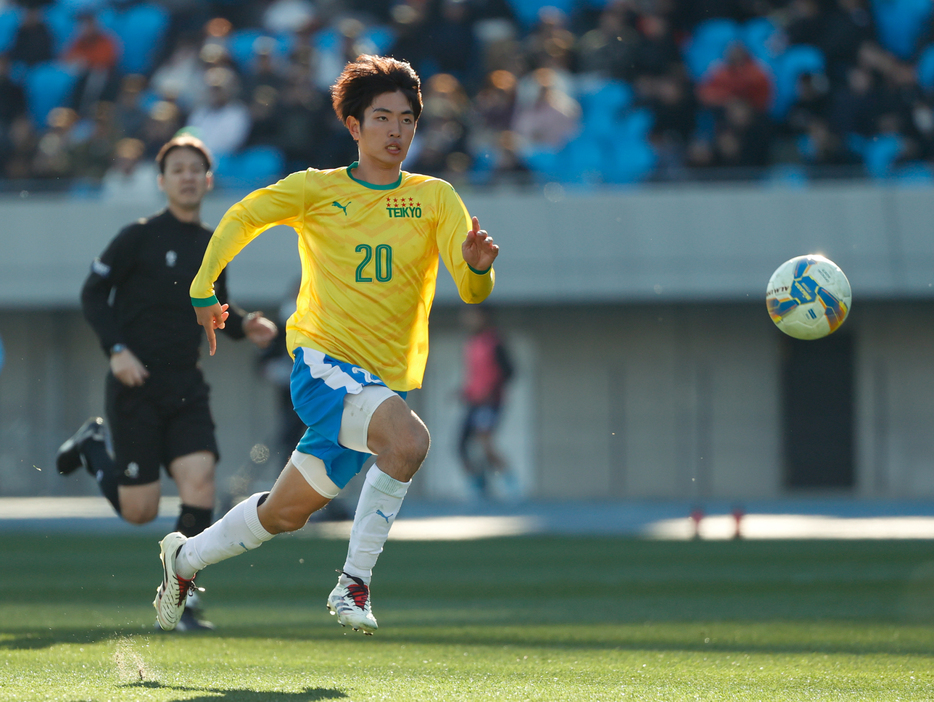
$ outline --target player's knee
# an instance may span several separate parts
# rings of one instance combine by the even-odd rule
[[[424,424],[420,422],[412,422],[405,432],[400,433],[393,448],[398,458],[408,467],[413,475],[420,468],[426,457],[430,446],[430,435]]]
[[[124,520],[132,524],[140,525],[148,523],[154,520],[158,514],[158,503],[154,504],[143,503],[139,504],[135,503],[125,504],[121,502],[121,515]]]
[[[264,519],[264,527],[271,533],[280,533],[297,531],[302,528],[307,524],[310,514],[306,509],[297,507],[285,507],[268,516],[269,525]]]

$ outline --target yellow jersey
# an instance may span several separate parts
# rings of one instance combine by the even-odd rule
[[[212,236],[200,268],[191,285],[190,294],[195,307],[214,304],[214,284],[223,269],[253,238],[274,225],[287,225],[297,232],[302,276],[296,311],[287,322],[287,345],[291,355],[298,346],[311,347],[376,374],[391,389],[404,392],[421,386],[428,353],[428,320],[436,286],[439,255],[456,283],[461,298],[468,303],[481,303],[493,289],[494,271],[475,271],[464,261],[461,246],[472,224],[465,206],[449,182],[403,171],[396,183],[380,187],[353,178],[355,163],[339,169],[298,171],[270,186],[254,191],[227,211]]]

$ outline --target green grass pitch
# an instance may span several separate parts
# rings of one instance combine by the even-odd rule
[[[215,632],[199,635],[156,633],[150,602],[161,575],[155,538],[130,532],[93,536],[0,533],[0,700],[304,702],[314,700],[588,700],[804,700],[934,700],[934,546],[926,541],[667,542],[609,538],[535,537],[456,542],[390,542],[381,558],[373,588],[374,610],[382,628],[371,638],[340,628],[324,604],[344,555],[344,542],[282,536],[252,552],[213,567],[201,576]]]

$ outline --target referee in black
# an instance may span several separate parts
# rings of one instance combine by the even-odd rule
[[[110,360],[105,402],[109,436],[102,418],[92,417],[57,451],[57,469],[65,476],[84,466],[96,479],[102,492],[122,518],[135,525],[150,522],[157,516],[160,497],[160,469],[164,467],[177,484],[182,506],[175,529],[190,537],[211,526],[215,494],[215,466],[219,455],[209,403],[209,390],[199,366],[199,347],[203,336],[190,302],[189,285],[198,270],[212,233],[200,220],[201,203],[213,184],[210,152],[200,140],[184,134],[167,142],[157,155],[158,183],[168,202],[163,212],[125,227],[94,262],[81,294],[83,312]],[[231,304],[224,332],[233,339],[247,338],[263,349],[277,334],[276,326],[259,312],[246,313]],[[210,627],[197,618],[197,602],[181,617],[180,630]],[[216,283],[216,295],[222,303],[228,303],[225,272]]]

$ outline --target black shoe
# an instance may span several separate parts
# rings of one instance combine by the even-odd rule
[[[200,631],[209,631],[215,628],[211,622],[203,620],[197,618],[195,610],[190,607],[186,607],[179,619],[178,623],[176,624],[175,631],[181,632]]]
[[[83,423],[76,433],[62,444],[58,450],[56,458],[56,466],[60,475],[68,475],[81,467],[89,468],[83,453],[84,443],[89,440],[94,440],[106,442],[106,432],[103,419],[99,417],[91,417]]]

